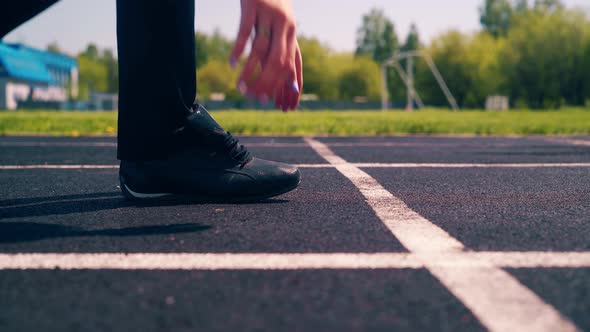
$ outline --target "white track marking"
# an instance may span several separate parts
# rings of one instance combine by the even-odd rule
[[[465,163],[461,164],[447,163],[349,163],[349,165],[359,168],[585,168],[590,167],[590,163],[511,163],[501,164]],[[0,165],[0,170],[40,169],[62,169],[66,170],[71,169],[118,169],[119,165]],[[300,168],[335,168],[335,164],[297,164],[293,166]]]
[[[402,201],[390,193],[368,174],[335,154],[324,144],[311,138],[305,138],[311,147],[345,176],[358,188],[377,215],[402,244],[411,252],[416,254],[430,272],[473,312],[483,325],[491,331],[536,331],[577,331],[576,326],[540,298],[511,275],[492,264],[468,269],[453,269],[438,266],[432,259],[432,253],[459,253],[465,250],[464,245],[443,230],[411,209]]]
[[[349,163],[353,166],[361,168],[545,168],[568,167],[590,167],[590,163]]]
[[[455,264],[459,264],[462,260],[466,260],[467,264],[477,264],[478,261],[495,266],[510,268],[575,268],[590,267],[590,252],[469,252],[458,255],[441,257],[442,261],[453,259]]]
[[[311,269],[368,269],[389,268],[393,266],[401,268],[421,268],[420,263],[414,259],[410,259],[410,254],[397,254],[0,254],[0,268],[5,269],[87,269],[176,270],[288,270]]]
[[[566,144],[570,145],[583,146],[590,146],[590,140],[586,140],[569,138],[545,138],[544,140],[548,142]]]
[[[404,269],[445,268],[439,273],[448,273],[446,269],[457,270],[453,273],[463,273],[467,270],[476,269],[496,273],[490,266],[513,268],[571,268],[590,267],[590,252],[570,252],[552,253],[530,252],[475,252],[471,253],[439,254],[426,255],[429,265],[424,265],[425,255],[409,253],[330,253],[322,254],[232,253],[211,254],[205,253],[174,253],[170,254],[152,253],[125,254],[121,253],[34,253],[0,254],[0,270],[36,270],[55,269],[80,270],[84,269],[91,270],[111,269],[116,270],[283,270],[328,269]]]

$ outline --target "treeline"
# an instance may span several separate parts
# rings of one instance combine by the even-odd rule
[[[94,44],[89,44],[85,50],[76,56],[79,68],[79,91],[78,95],[72,98],[79,100],[88,100],[89,92],[118,93],[119,82],[118,77],[118,62],[111,49],[105,49],[101,50]],[[48,45],[47,49],[53,52],[62,53],[58,44],[54,42]]]
[[[525,0],[483,0],[480,9],[481,31],[467,34],[456,31],[448,31],[434,38],[426,45],[420,39],[418,27],[412,25],[407,36],[401,40],[397,35],[394,24],[380,9],[373,9],[363,17],[356,38],[356,51],[349,53],[338,53],[316,39],[300,36],[299,41],[304,59],[305,94],[326,100],[350,100],[356,97],[379,100],[381,92],[380,64],[401,51],[422,50],[430,54],[442,74],[460,106],[467,108],[482,108],[488,95],[504,95],[510,97],[512,106],[520,108],[557,108],[564,105],[590,105],[590,18],[583,11],[564,7],[560,0],[536,0],[532,3]],[[231,99],[242,98],[235,87],[239,70],[231,69],[228,60],[233,41],[216,31],[209,35],[197,32],[195,36],[198,92],[198,99],[210,99],[214,93],[220,93]],[[80,70],[80,99],[86,99],[89,90],[114,93],[118,90],[117,63],[110,50],[98,50],[96,46],[90,44],[87,49],[78,55]],[[415,64],[415,89],[427,105],[447,106],[447,101],[426,63],[418,59]],[[406,88],[394,69],[388,69],[387,78],[390,98],[400,106],[405,102]],[[405,68],[406,62],[400,64]]]
[[[485,0],[480,8],[482,30],[476,33],[468,34],[450,30],[434,38],[429,45],[422,45],[416,26],[412,27],[403,44],[398,43],[393,24],[380,10],[373,10],[363,17],[363,22],[358,34],[356,55],[370,55],[377,64],[390,58],[398,51],[425,50],[433,59],[461,107],[480,108],[484,106],[486,97],[490,95],[504,95],[509,97],[512,105],[519,108],[557,108],[564,105],[582,105],[590,103],[590,21],[587,14],[579,10],[565,8],[559,0],[538,0],[531,3],[525,0],[512,1],[506,0]],[[449,105],[425,61],[417,61],[415,71],[415,88],[426,104],[440,106]],[[392,68],[388,73],[389,93],[393,100],[403,100],[406,87]]]
[[[590,105],[590,20],[585,12],[565,8],[558,0],[537,0],[532,6],[523,0],[512,2],[505,0],[486,0],[480,10],[481,14],[482,31],[471,35],[450,31],[433,40],[425,50],[431,54],[460,105],[464,107],[483,107],[487,95],[499,94],[509,96],[513,106],[520,108],[558,108],[565,105]],[[446,103],[444,96],[438,91],[433,78],[424,64],[417,67],[417,88],[429,104],[442,105]]]

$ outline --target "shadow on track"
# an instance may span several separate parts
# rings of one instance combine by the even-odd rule
[[[15,205],[30,204],[46,202],[50,201],[54,202],[55,201],[76,200],[83,199],[99,198],[114,197],[120,197],[122,193],[118,192],[102,192],[98,193],[76,194],[68,195],[39,197],[23,198],[19,198],[4,200],[0,201],[0,207]]]
[[[115,229],[85,230],[77,227],[66,226],[54,224],[49,224],[26,222],[8,222],[4,223],[0,223],[0,243],[13,243],[35,241],[57,238],[78,237],[96,237],[100,236],[123,237],[140,236],[161,235],[185,233],[193,233],[208,230],[211,226],[197,224],[195,223],[134,227]]]
[[[165,206],[200,205],[215,202],[200,202],[182,198],[163,201],[143,202],[130,202],[123,197],[120,192],[111,192],[107,193],[96,193],[73,195],[56,196],[33,198],[15,199],[0,201],[0,219],[34,217],[56,215],[62,215],[93,212],[109,210],[113,210],[121,208],[141,208]],[[278,199],[268,199],[257,202],[247,203],[237,203],[237,205],[258,204],[279,204],[288,202],[289,201]]]

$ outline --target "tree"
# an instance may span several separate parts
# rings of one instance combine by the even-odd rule
[[[399,100],[405,100],[407,91],[407,89],[396,70],[390,67],[387,70],[387,83],[389,98],[394,101]],[[412,23],[404,43],[400,48],[401,51],[413,51],[421,49],[421,44],[418,29],[416,24]],[[407,68],[407,59],[401,59],[400,64],[404,69]],[[422,62],[414,61],[414,73],[416,73],[418,66],[422,65]]]
[[[98,48],[95,44],[91,43],[90,43],[82,54],[92,61],[98,61],[99,59],[99,53]]]
[[[587,73],[582,81],[582,93],[584,97],[584,103],[586,107],[590,108],[590,73],[590,57],[590,27],[587,27],[587,33],[585,45],[585,49],[582,64],[581,62],[582,73]]]
[[[509,0],[485,0],[484,5],[480,9],[480,22],[485,30],[495,37],[504,36],[506,35],[510,27],[513,10]]]
[[[496,38],[486,32],[482,32],[472,35],[451,31],[435,38],[425,52],[430,54],[460,106],[471,108],[481,108],[485,106],[486,96],[504,93],[502,84],[504,80],[499,63],[500,56],[506,45],[505,38]],[[418,61],[416,68],[416,84],[418,92],[426,103],[441,106],[448,106],[448,102],[435,79],[430,69],[423,61]]]
[[[90,92],[101,92],[118,93],[118,62],[114,55],[113,51],[109,49],[100,50],[95,44],[89,44],[85,51],[81,52],[77,57],[79,74],[79,94],[78,98],[82,100],[88,99]]]
[[[525,104],[533,108],[557,108],[564,104],[580,105],[584,103],[585,95],[583,86],[590,78],[589,72],[584,70],[585,50],[590,23],[583,13],[564,10],[552,12],[533,10],[517,17],[507,39],[507,46],[500,57],[503,72],[507,83],[506,90],[510,92],[511,99],[517,101],[520,105]]]
[[[519,13],[523,13],[529,10],[528,0],[516,0],[514,6],[514,12]]]
[[[47,49],[48,51],[56,53],[60,53],[61,54],[62,52],[57,42],[55,41],[54,41],[49,44],[48,43]]]
[[[468,69],[469,79],[471,83],[465,94],[464,107],[481,108],[485,107],[486,96],[504,94],[506,91],[502,89],[504,81],[504,77],[500,69],[499,60],[506,44],[504,38],[494,38],[490,34],[482,32],[472,37],[468,42],[465,49],[466,53],[463,55],[465,63]]]
[[[337,64],[330,49],[315,38],[307,38],[301,35],[298,39],[304,61],[303,62],[303,75],[305,79],[304,93],[309,94],[314,94],[323,99],[336,99],[338,95],[337,72],[339,69]]]
[[[344,70],[339,77],[339,90],[340,98],[350,100],[356,97],[366,97],[369,99],[374,100],[379,99],[380,91],[379,66],[371,58],[363,56],[356,56],[350,63],[350,68]]]
[[[216,28],[212,35],[208,38],[207,43],[207,55],[210,60],[229,61],[230,54],[233,46],[233,42],[227,38]]]
[[[112,93],[118,93],[118,62],[115,58],[113,53],[111,49],[105,49],[102,53],[101,61],[106,68],[107,74],[107,92]]]
[[[208,99],[212,93],[225,93],[227,97],[237,97],[238,95],[236,85],[238,71],[232,69],[228,61],[212,60],[202,67],[197,72],[197,81],[199,98]]]
[[[209,36],[200,32],[196,32],[195,37],[195,45],[196,51],[195,58],[197,70],[212,60],[224,61],[228,61],[233,44],[231,40],[227,39],[217,28],[211,36]]]
[[[564,9],[564,6],[561,0],[535,0],[534,5],[534,9],[537,10],[548,12],[553,12],[559,10]]]
[[[195,45],[196,51],[195,58],[196,66],[197,70],[206,64],[208,60],[207,45],[207,39],[208,37],[204,34],[200,32],[197,31],[195,35]]]
[[[356,55],[364,55],[372,57],[377,63],[381,63],[387,60],[393,56],[398,47],[398,40],[393,23],[387,18],[382,10],[374,8],[367,14],[363,16],[361,27],[357,30]]]
[[[465,105],[466,98],[473,83],[472,69],[466,60],[465,56],[469,49],[469,36],[456,31],[450,31],[434,39],[426,51],[430,54],[447,83],[457,102],[461,107]],[[416,84],[417,90],[421,95],[425,103],[440,106],[447,106],[448,102],[435,79],[427,66],[417,66]]]
[[[80,54],[77,59],[79,70],[79,93],[78,98],[81,100],[87,100],[89,96],[90,92],[107,92],[108,88],[108,79],[107,68],[101,63],[92,59],[84,54]]]
[[[421,45],[418,29],[415,23],[412,23],[410,27],[409,32],[407,36],[404,44],[402,45],[401,50],[405,51],[409,51],[418,50],[420,47],[420,43]]]

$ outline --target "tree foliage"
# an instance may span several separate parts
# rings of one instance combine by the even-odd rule
[[[404,43],[401,47],[402,52],[403,51],[410,51],[417,50],[421,48],[421,43],[418,28],[416,24],[412,23],[410,27],[409,31]]]
[[[559,9],[553,12],[548,12],[544,8],[526,12],[515,19],[514,25],[507,37],[507,46],[500,56],[503,67],[503,73],[507,79],[506,89],[513,99],[535,108],[546,107],[558,107],[564,104],[581,105],[585,100],[584,82],[589,81],[589,71],[584,72],[585,52],[588,42],[588,34],[590,30],[590,24],[584,16],[573,12]]]
[[[363,16],[361,26],[357,32],[357,45],[355,54],[369,56],[373,58],[377,63],[381,63],[387,60],[393,56],[398,47],[398,40],[393,23],[386,17],[383,10],[374,8],[367,14]]]
[[[337,75],[339,64],[330,48],[322,44],[316,38],[308,38],[301,36],[299,40],[302,56],[305,60],[303,63],[303,73],[305,85],[304,90],[306,94],[313,94],[322,99],[337,99],[339,95],[339,88],[337,82]]]
[[[56,53],[62,53],[61,49],[56,41],[54,41],[47,45],[47,51],[53,52]]]
[[[84,100],[88,99],[90,92],[114,93],[118,93],[118,62],[114,55],[113,51],[109,49],[100,50],[95,44],[89,44],[85,51],[81,52],[77,57],[79,73],[79,94],[78,99]]]
[[[469,41],[466,36],[456,31],[451,31],[436,38],[427,50],[446,80],[447,85],[453,93],[459,105],[464,105],[469,90],[472,85],[471,69],[465,60],[465,56],[468,51],[469,45]],[[447,101],[438,84],[427,66],[419,66],[416,77],[417,90],[428,103],[436,105],[448,105]]]
[[[232,46],[232,41],[225,37],[219,30],[215,30],[211,36],[201,32],[196,32],[195,37],[196,59],[196,67],[198,69],[205,65],[210,60],[214,60],[223,61],[221,60],[229,61],[229,58]]]
[[[480,22],[484,30],[496,37],[505,36],[510,28],[511,19],[513,14],[513,8],[509,0],[485,0],[484,5],[480,9]],[[523,6],[522,2],[519,6]],[[525,1],[524,5],[526,5]]]
[[[365,56],[357,56],[349,60],[350,66],[342,71],[342,73],[338,76],[339,88],[339,95],[341,99],[350,100],[356,97],[365,97],[372,100],[376,100],[379,99],[380,93],[380,72],[379,65],[370,58]]]
[[[561,0],[535,0],[534,4],[534,8],[537,10],[542,11],[547,11],[552,12],[564,9],[565,8]]]
[[[535,1],[531,7],[525,0],[515,2],[485,1],[483,8],[490,7],[494,3],[507,12],[511,12],[509,23],[500,29],[492,28],[493,24],[482,19],[483,32],[473,35],[456,32],[449,32],[434,38],[427,50],[431,54],[459,103],[462,107],[483,107],[486,96],[497,94],[508,95],[514,106],[537,108],[557,108],[564,105],[583,105],[590,97],[590,19],[583,13],[565,8],[560,1]],[[428,104],[442,105],[446,102],[436,83],[425,66],[418,66],[417,78],[418,90]],[[509,10],[505,5],[514,4]]]
[[[198,70],[197,75],[198,97],[201,99],[207,99],[213,93],[224,93],[230,97],[235,97],[238,95],[236,86],[237,76],[237,71],[232,69],[228,61],[216,60],[212,60]]]
[[[84,54],[80,54],[77,58],[79,70],[79,99],[84,100],[88,99],[91,92],[106,92],[108,88],[107,76],[108,77],[107,67],[103,65],[99,62]]]

